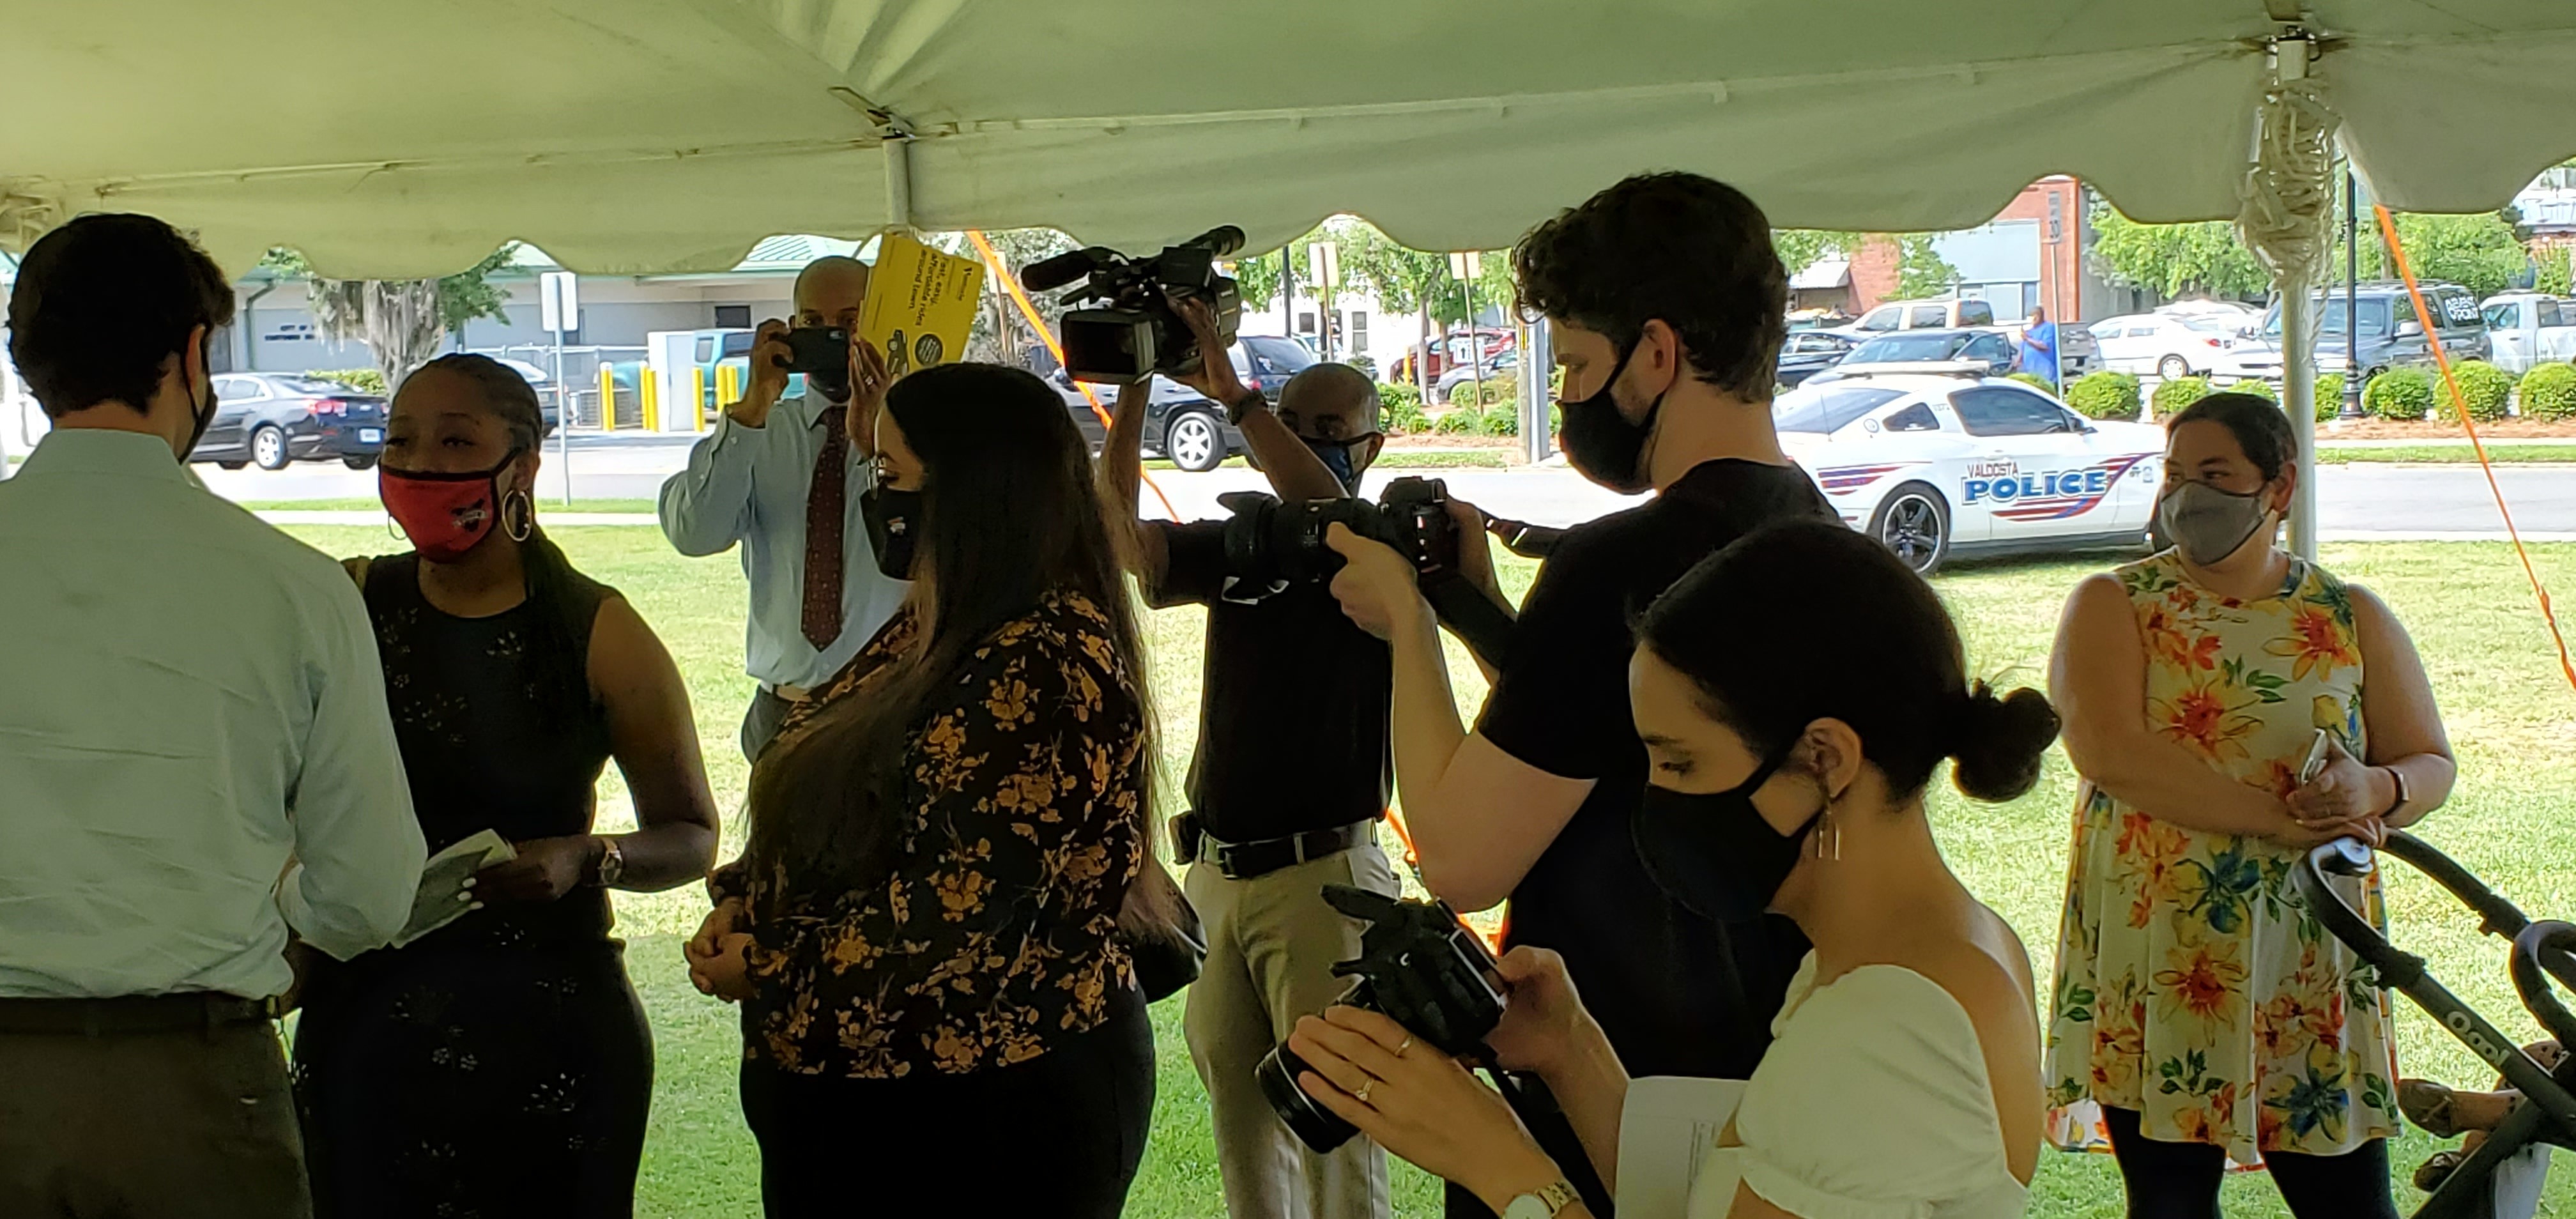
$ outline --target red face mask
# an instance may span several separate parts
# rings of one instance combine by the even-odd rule
[[[380,466],[380,499],[423,558],[436,562],[455,562],[480,544],[498,523],[500,499],[497,478],[517,457],[515,451],[488,471],[455,473],[411,472]]]

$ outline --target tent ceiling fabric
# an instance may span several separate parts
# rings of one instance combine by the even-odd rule
[[[1440,0],[1416,4],[1314,0],[1295,9],[1155,0],[223,0],[26,0],[0,9],[0,247],[20,248],[49,225],[88,209],[148,210],[193,229],[235,270],[272,244],[294,244],[329,275],[395,277],[451,272],[516,237],[585,272],[720,270],[773,232],[863,236],[887,220],[886,169],[869,103],[911,124],[912,222],[925,229],[1054,225],[1089,241],[1145,249],[1221,222],[1242,225],[1257,250],[1336,212],[1358,213],[1423,249],[1494,248],[1613,179],[1647,167],[1699,170],[1743,186],[1781,226],[1912,231],[1981,223],[2034,176],[2075,172],[2142,220],[2215,219],[2235,214],[2272,25],[2263,0],[1866,0],[1790,5],[1763,0]],[[2576,4],[2545,0],[2313,0],[2313,26],[2333,43],[2316,68],[2346,120],[2346,143],[2384,201],[2414,211],[2491,209],[2576,143]],[[2508,86],[2518,101],[2499,115],[2484,85]]]

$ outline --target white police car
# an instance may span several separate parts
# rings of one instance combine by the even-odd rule
[[[1806,385],[1779,395],[1774,404],[1775,425],[1785,451],[1808,471],[1847,523],[1878,538],[1916,571],[1928,574],[1951,556],[2145,544],[2161,474],[2162,430],[2148,424],[2089,421],[2056,400],[2018,381],[1959,375],[1865,373]]]

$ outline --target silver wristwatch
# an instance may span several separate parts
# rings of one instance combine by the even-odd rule
[[[622,878],[625,863],[621,845],[615,837],[600,836],[598,840],[601,844],[602,850],[595,866],[594,879],[598,886],[604,888],[615,886]]]
[[[1580,1199],[1579,1195],[1567,1182],[1560,1180],[1546,1186],[1534,1193],[1525,1193],[1512,1199],[1502,1213],[1501,1219],[1553,1219]]]

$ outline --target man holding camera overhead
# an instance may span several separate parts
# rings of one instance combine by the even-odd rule
[[[1332,586],[1356,621],[1393,642],[1395,773],[1426,886],[1464,911],[1510,902],[1509,943],[1554,950],[1632,1076],[1748,1077],[1768,1046],[1770,1024],[1807,946],[1794,925],[1775,915],[1722,924],[1701,918],[1664,895],[1642,866],[1630,827],[1650,774],[1627,704],[1633,621],[1693,564],[1768,522],[1838,518],[1812,481],[1782,453],[1769,409],[1788,293],[1765,216],[1738,190],[1699,175],[1660,172],[1627,178],[1530,231],[1512,254],[1521,305],[1549,318],[1563,375],[1562,442],[1570,463],[1589,480],[1622,493],[1656,492],[1641,504],[1566,531],[1540,569],[1473,733],[1459,722],[1432,616],[1402,555],[1336,526],[1327,542],[1349,559]],[[1488,1213],[1474,1198],[1452,1188],[1451,1215]],[[1582,1161],[1579,1147],[1549,1146],[1562,1164]]]
[[[845,665],[902,603],[907,584],[880,574],[858,509],[873,476],[872,456],[850,442],[844,404],[849,400],[847,336],[855,332],[869,282],[869,267],[853,258],[829,255],[805,266],[795,283],[795,332],[841,331],[844,336],[831,359],[798,362],[789,324],[772,318],[759,325],[744,397],[725,405],[716,428],[693,447],[687,468],[664,483],[658,511],[665,536],[684,556],[707,557],[739,544],[750,591],[746,667],[759,684],[740,733],[745,756],[756,760],[790,709]],[[806,373],[806,394],[786,396],[791,371]],[[870,435],[871,421],[860,420],[855,434]]]
[[[1330,967],[1360,953],[1360,926],[1324,903],[1321,887],[1340,883],[1392,896],[1399,886],[1374,836],[1388,796],[1388,648],[1352,625],[1320,582],[1252,586],[1229,572],[1223,519],[1184,523],[1136,518],[1149,382],[1122,388],[1099,468],[1112,527],[1153,604],[1208,606],[1201,729],[1186,784],[1192,810],[1174,820],[1173,844],[1188,870],[1185,889],[1204,922],[1209,954],[1188,1001],[1185,1032],[1210,1101],[1228,1210],[1235,1219],[1307,1216],[1359,1219],[1389,1213],[1384,1153],[1361,1138],[1324,1157],[1308,1153],[1274,1114],[1255,1081],[1255,1067],[1296,1023],[1339,999],[1347,985]],[[1278,495],[1292,501],[1350,496],[1382,443],[1375,385],[1347,364],[1317,364],[1289,380],[1275,407],[1239,381],[1208,304],[1175,297],[1173,304],[1196,338],[1197,368],[1175,378],[1225,407]]]

